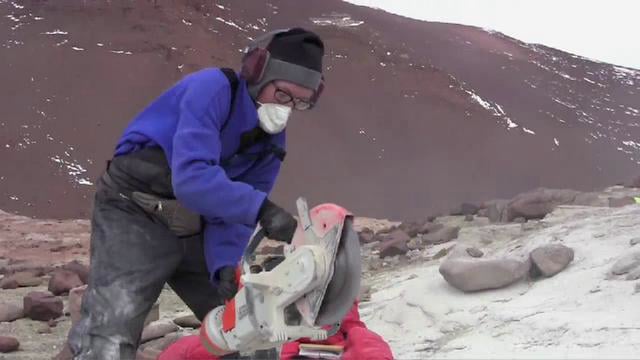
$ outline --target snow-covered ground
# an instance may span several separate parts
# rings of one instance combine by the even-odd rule
[[[541,44],[595,60],[640,69],[640,43],[629,40],[630,34],[637,33],[637,15],[640,11],[640,2],[623,0],[594,1],[567,0],[558,2],[549,0],[528,2],[507,0],[377,0],[344,0],[350,3],[377,8],[396,14],[421,20],[462,24],[492,29],[526,42]]]
[[[448,285],[437,270],[445,258],[390,272],[383,272],[372,280],[373,292],[370,302],[362,303],[362,315],[368,326],[389,340],[397,359],[436,358],[464,359],[583,358],[631,359],[640,357],[640,281],[625,280],[627,275],[611,276],[611,268],[616,261],[633,252],[640,253],[640,243],[632,247],[631,240],[640,236],[640,206],[632,205],[622,208],[561,207],[542,221],[524,224],[494,225],[464,228],[456,242],[460,249],[470,245],[481,247],[487,257],[522,257],[538,246],[552,243],[570,246],[575,252],[575,258],[568,268],[553,277],[539,280],[524,280],[504,289],[473,293],[463,293]]]

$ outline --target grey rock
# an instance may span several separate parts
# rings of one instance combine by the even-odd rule
[[[640,293],[640,283],[636,283],[634,289],[634,294],[636,294]]]
[[[514,223],[518,223],[522,224],[527,222],[527,220],[523,217],[518,217],[513,220]]]
[[[406,254],[409,250],[407,244],[410,240],[410,238],[404,231],[400,230],[394,230],[393,232],[385,236],[380,246],[380,252],[379,254],[380,258],[391,257],[397,255],[401,255]]]
[[[573,202],[574,205],[584,206],[601,207],[605,207],[609,206],[608,199],[601,197],[599,193],[595,192],[588,192],[586,193],[581,193],[577,195]]]
[[[614,264],[610,272],[615,275],[622,275],[627,273],[631,271],[640,266],[640,252],[635,252],[622,257],[618,260]]]
[[[635,200],[634,198],[630,196],[625,196],[627,197],[613,197],[609,198],[609,207],[615,208],[622,207],[635,204]]]
[[[637,238],[631,238],[629,242],[631,246],[636,246],[634,245],[640,244],[640,237],[635,237]]]
[[[182,337],[184,336],[184,333],[172,332],[160,338],[155,339],[147,342],[141,346],[142,350],[148,354],[155,353],[159,354]]]
[[[634,269],[627,274],[626,279],[627,280],[631,281],[640,279],[640,267],[638,267]]]
[[[450,227],[446,226],[437,231],[428,233],[423,236],[423,242],[426,244],[430,244],[432,245],[445,243],[454,239],[458,236],[460,228],[458,227]]]
[[[553,189],[539,188],[529,192],[520,194],[515,197],[509,202],[507,210],[507,221],[512,221],[518,217],[522,217],[528,220],[533,219],[541,219],[554,210],[559,205],[566,204],[570,204],[574,202],[579,192],[577,191],[565,189]]]
[[[174,323],[179,326],[185,328],[198,328],[201,326],[201,322],[197,319],[195,315],[191,314],[193,315],[188,315],[180,317],[177,318],[173,320]]]
[[[482,251],[474,247],[470,247],[466,249],[466,253],[470,256],[475,258],[479,258],[483,256],[484,254]]]
[[[464,220],[468,222],[472,222],[474,219],[474,215],[465,215],[465,219]]]
[[[507,208],[509,201],[507,200],[493,200],[486,203],[487,215],[491,223],[500,223],[507,222]]]
[[[478,212],[479,208],[478,206],[470,203],[462,203],[462,204],[453,209],[450,213],[450,215],[456,216],[467,215],[474,215]]]
[[[19,349],[20,345],[19,341],[16,338],[8,336],[0,336],[0,353],[9,353],[15,351]]]
[[[170,333],[174,332],[178,330],[178,326],[174,322],[164,321],[155,321],[146,326],[143,331],[141,337],[141,342],[144,343],[148,341],[160,338]]]
[[[511,259],[486,259],[464,258],[457,257],[445,260],[438,270],[449,284],[458,289],[465,292],[471,292],[505,287],[516,282],[524,277],[529,270],[530,263]]]
[[[532,264],[532,273],[534,276],[538,275],[542,275],[546,277],[550,277],[555,275],[567,267],[574,259],[574,252],[571,248],[558,244],[552,244],[539,247],[535,249],[530,253],[530,257]]]
[[[450,248],[441,248],[437,253],[433,255],[432,260],[436,260],[444,257],[448,255],[449,253]]]
[[[24,317],[24,312],[22,307],[14,304],[8,303],[0,303],[0,322],[10,322]]]

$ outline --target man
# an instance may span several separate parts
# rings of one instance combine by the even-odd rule
[[[233,296],[237,290],[235,269],[245,246],[257,223],[261,225],[270,239],[289,243],[297,226],[295,218],[269,199],[284,156],[286,123],[292,110],[307,110],[312,108],[322,89],[323,41],[315,34],[299,27],[267,34],[249,47],[244,57],[240,76],[226,69],[209,68],[188,75],[156,99],[131,122],[117,144],[114,156],[97,186],[92,219],[90,277],[81,308],[81,318],[69,333],[69,345],[75,359],[134,359],[145,318],[167,282],[200,320],[211,310]]]

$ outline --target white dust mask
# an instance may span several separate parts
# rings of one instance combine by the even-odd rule
[[[259,103],[260,105],[257,110],[260,127],[266,132],[270,134],[275,134],[281,132],[286,127],[292,108],[286,105],[271,103]]]

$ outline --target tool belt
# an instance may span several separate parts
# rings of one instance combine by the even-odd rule
[[[149,147],[129,154],[116,157],[108,162],[107,168],[101,179],[107,187],[119,192],[121,196],[126,198],[137,205],[153,218],[158,220],[165,225],[178,237],[186,237],[195,235],[202,232],[203,226],[202,217],[184,206],[174,195],[171,183],[171,171],[163,151],[158,147]]]

